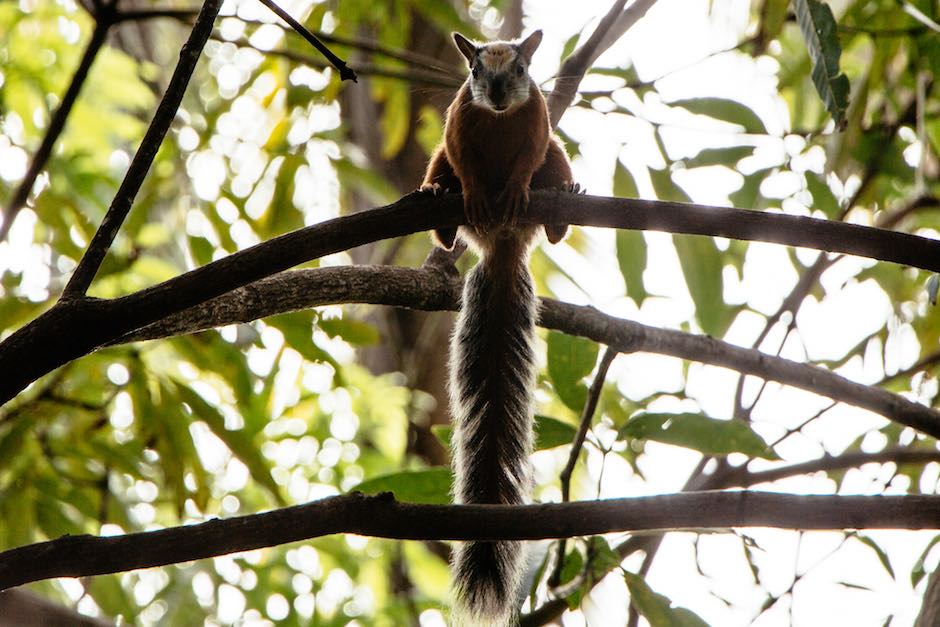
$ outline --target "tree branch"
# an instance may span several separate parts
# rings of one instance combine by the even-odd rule
[[[260,0],[260,2],[266,6],[288,24],[296,32],[300,35],[326,58],[329,62],[338,72],[341,80],[351,80],[357,83],[357,77],[355,71],[348,67],[346,63],[337,56],[314,35],[287,12],[278,5],[272,0]]]
[[[544,327],[589,338],[623,352],[651,352],[723,367],[824,395],[840,402],[866,409],[940,438],[940,411],[914,402],[880,388],[856,383],[828,370],[765,354],[755,349],[740,348],[706,336],[698,336],[674,330],[656,328],[610,316],[588,306],[576,306],[542,297],[538,323]],[[265,316],[327,304],[354,303],[382,304],[425,310],[457,310],[460,297],[460,280],[455,271],[444,272],[434,267],[415,270],[388,266],[353,266],[294,271],[268,278],[118,339],[114,343],[160,338],[241,322],[248,322]]]
[[[578,430],[573,441],[568,460],[560,475],[560,480],[562,495],[562,502],[568,502],[570,498],[570,480],[577,462],[599,401],[609,368],[618,353],[610,347],[606,347],[604,353],[593,382],[589,390],[587,398],[583,408]],[[566,549],[566,541],[562,537],[557,548],[557,557],[554,570],[548,580],[550,587],[556,587],[560,581]]]
[[[463,223],[462,199],[458,194],[437,198],[415,192],[388,206],[338,218],[294,231],[236,253],[139,292],[111,300],[63,298],[56,305],[0,343],[0,370],[9,373],[0,380],[0,404],[7,401],[38,377],[125,334],[237,288],[309,260],[382,239]],[[671,202],[597,197],[544,191],[532,193],[527,219],[530,223],[560,223],[664,231],[766,241],[854,254],[940,271],[940,241],[874,228],[798,216]],[[765,371],[767,357],[755,352],[746,371],[757,374]],[[693,359],[681,348],[682,341],[672,341],[668,354]],[[700,341],[715,343],[703,352],[718,356],[721,343],[705,338]],[[598,321],[594,333],[603,336],[606,322]],[[794,375],[800,388],[812,383]],[[842,378],[828,374],[819,376],[822,381]],[[662,352],[658,343],[645,351]],[[629,345],[629,338],[622,338],[621,346]]]
[[[586,42],[565,59],[559,70],[555,87],[548,99],[548,104],[552,128],[556,128],[561,117],[574,100],[579,85],[585,74],[601,54],[617,41],[627,30],[646,13],[656,0],[635,0],[624,10],[625,0],[616,0],[613,6],[601,20],[595,30]]]
[[[367,76],[377,76],[448,89],[458,88],[464,81],[451,73],[445,74],[438,70],[428,70],[420,68],[403,69],[387,67],[364,61],[357,61],[357,74]],[[213,35],[214,40],[256,50],[265,55],[272,55],[284,58],[310,67],[321,68],[331,67],[327,62],[313,56],[287,49],[275,49],[265,50],[255,47],[246,38],[230,39],[225,39],[219,36]]]
[[[811,474],[817,472],[837,471],[860,467],[866,464],[873,463],[877,464],[894,463],[898,465],[913,464],[923,464],[931,462],[940,462],[940,450],[914,450],[898,447],[872,453],[857,452],[838,455],[826,455],[820,458],[800,463],[787,465],[758,471],[749,471],[745,465],[729,469],[713,476],[710,483],[717,488],[741,487],[746,488],[762,483],[768,483],[795,476]]]
[[[767,527],[794,529],[940,529],[940,496],[803,496],[740,491],[687,493],[659,496],[554,504],[514,506],[490,505],[420,505],[397,502],[389,492],[372,497],[354,493],[253,515],[120,536],[64,536],[56,540],[16,548],[0,553],[0,590],[47,578],[90,576],[172,564],[340,533],[409,540],[534,540],[630,531],[694,528]]]
[[[189,38],[180,52],[180,58],[166,91],[131,163],[127,173],[104,218],[66,287],[62,299],[76,298],[85,294],[100,266],[120,227],[127,215],[162,142],[176,114],[186,89],[221,6],[222,0],[206,0],[201,9]]]

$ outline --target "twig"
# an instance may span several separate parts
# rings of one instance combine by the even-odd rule
[[[357,77],[355,71],[348,67],[345,62],[337,56],[315,36],[288,13],[280,7],[272,0],[259,0],[268,8],[286,22],[299,34],[321,53],[339,73],[341,80],[351,80],[357,83]]]
[[[4,208],[2,225],[0,223],[0,241],[5,240],[14,221],[19,212],[25,205],[36,180],[48,160],[54,145],[63,130],[73,106],[88,76],[89,71],[106,38],[111,22],[107,17],[98,17],[90,40],[59,106],[56,110],[40,145],[33,158],[25,175]]]
[[[175,116],[203,48],[211,32],[213,23],[220,9],[222,0],[206,0],[201,10],[188,40],[181,50],[180,58],[166,92],[130,165],[127,173],[102,222],[63,292],[63,300],[74,299],[85,294],[100,266],[120,227],[127,215],[161,144]]]
[[[865,464],[874,463],[878,464],[893,463],[898,465],[911,464],[923,464],[940,460],[940,450],[915,450],[899,447],[873,453],[855,452],[834,456],[828,455],[810,461],[757,471],[750,471],[743,465],[713,477],[712,483],[716,488],[749,487],[762,483],[767,483],[790,477],[820,472],[834,471],[860,467]]]
[[[588,430],[591,424],[610,365],[619,353],[612,348],[607,346],[599,365],[597,373],[591,386],[582,412],[580,424],[573,441],[568,460],[560,475],[560,479],[562,494],[562,502],[568,502],[570,498],[570,482],[573,471],[579,457]],[[558,544],[557,557],[554,571],[549,579],[549,585],[553,587],[559,585],[566,547],[566,541],[563,537]]]
[[[120,536],[100,537],[87,535],[65,536],[58,539],[0,552],[0,590],[53,577],[83,577],[165,565],[260,548],[337,533],[347,533],[386,538],[420,540],[532,540],[642,530],[668,530],[688,528],[770,527],[790,529],[940,529],[940,496],[803,496],[740,491],[687,493],[648,497],[551,504],[514,506],[494,505],[420,505],[397,502],[389,492],[370,497],[355,493],[253,515]]]
[[[439,64],[437,60],[433,57],[407,50],[398,49],[383,45],[373,40],[359,37],[349,37],[333,34],[328,34],[321,31],[309,31],[321,41],[372,53],[403,62],[409,65],[452,77],[456,76],[453,69]],[[118,16],[119,21],[134,20],[143,20],[164,17],[172,18],[180,21],[189,22],[198,12],[194,9],[139,9],[133,10],[121,11]],[[267,26],[271,23],[241,18],[237,19],[248,25]],[[360,67],[356,74],[364,73]],[[290,33],[295,31],[285,30]]]
[[[447,75],[437,72],[418,69],[401,69],[384,67],[366,62],[358,62],[357,74],[379,76],[450,89],[459,87],[462,83],[460,79],[452,75]],[[224,38],[214,34],[211,39],[244,47],[252,48],[266,55],[274,55],[312,67],[322,68],[330,67],[328,63],[315,57],[287,49],[277,49],[265,50],[256,48],[247,39],[241,38],[233,40]]]

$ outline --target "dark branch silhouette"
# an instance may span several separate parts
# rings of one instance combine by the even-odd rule
[[[356,73],[341,59],[337,56],[314,35],[287,12],[279,6],[272,0],[261,0],[259,1],[286,22],[299,34],[324,56],[329,62],[339,73],[341,80],[350,80],[357,82]]]
[[[515,506],[420,505],[397,502],[389,492],[372,497],[354,493],[263,513],[122,536],[67,536],[51,541],[16,548],[0,553],[0,590],[52,577],[83,577],[177,563],[339,533],[412,540],[452,540],[545,539],[628,531],[765,526],[792,529],[940,529],[940,496],[804,496],[741,491],[737,492],[707,492],[555,504]]]
[[[338,218],[294,231],[236,253],[139,292],[113,300],[63,298],[54,307],[0,343],[0,368],[10,373],[0,381],[0,403],[6,402],[36,378],[125,334],[237,288],[310,260],[371,242],[443,226],[463,224],[462,199],[455,194],[440,198],[412,193],[391,205]],[[537,223],[553,222],[716,236],[781,243],[859,255],[936,271],[940,270],[940,241],[902,233],[805,217],[673,202],[585,196],[555,192],[533,192],[528,219]],[[764,369],[757,362],[747,371],[756,375]],[[669,354],[684,356],[685,352],[675,346]],[[72,276],[79,286],[86,281]],[[88,254],[96,247],[94,239]]]
[[[146,132],[123,180],[102,222],[64,290],[63,300],[79,297],[85,294],[126,217],[179,107],[188,84],[221,7],[221,0],[206,0],[201,9],[189,38],[181,49],[180,58],[166,91]]]

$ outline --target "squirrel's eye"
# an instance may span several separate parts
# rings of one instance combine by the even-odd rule
[[[516,66],[516,73],[518,76],[522,76],[524,74],[524,70],[523,66],[520,64]]]
[[[475,79],[479,78],[479,71],[478,67],[473,67],[471,71],[472,77]]]

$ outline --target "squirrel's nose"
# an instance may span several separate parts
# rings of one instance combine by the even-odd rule
[[[500,109],[505,108],[507,92],[504,81],[497,79],[489,84],[487,90],[487,97],[496,109]]]

